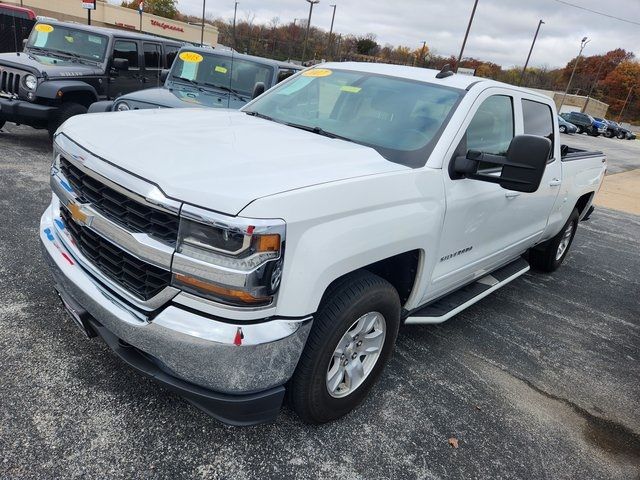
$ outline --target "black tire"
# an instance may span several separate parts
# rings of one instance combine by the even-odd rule
[[[595,127],[593,127],[588,131],[588,135],[595,137],[598,137],[600,134]]]
[[[65,121],[74,116],[87,113],[87,107],[80,104],[69,102],[71,103],[63,103],[55,112],[49,122],[48,127],[47,127],[50,139],[52,139],[55,132]]]
[[[579,213],[577,209],[574,209],[569,218],[558,234],[549,240],[531,249],[529,253],[529,261],[532,268],[539,271],[546,272],[553,272],[559,268],[566,256],[571,246],[577,227],[579,219]],[[568,228],[571,228],[570,236],[562,254],[558,256],[560,246],[563,239]]]
[[[362,402],[380,375],[393,350],[400,324],[401,305],[397,291],[389,282],[367,271],[357,271],[336,282],[324,295],[307,342],[293,376],[288,386],[288,397],[290,405],[304,422],[312,424],[320,424],[334,420],[350,412]],[[335,361],[333,355],[340,341],[358,319],[370,312],[379,312],[384,317],[386,332],[380,355],[369,373],[361,384],[345,396],[337,398],[330,394],[327,384],[327,376],[331,362]],[[360,362],[362,357],[357,357],[353,362]]]
[[[559,128],[560,133],[566,133],[567,130],[565,126],[564,125],[560,125]]]
[[[577,134],[581,134],[584,133],[584,129],[580,126],[577,126]]]
[[[607,138],[611,138],[615,135],[614,134],[611,130],[606,130],[604,134],[605,137]]]
[[[0,130],[2,129],[6,122],[4,120],[0,119]]]
[[[617,138],[620,139],[625,139],[626,136],[624,132],[620,132],[617,134]]]

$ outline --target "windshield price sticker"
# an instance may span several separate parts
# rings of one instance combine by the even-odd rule
[[[333,72],[331,71],[333,70],[317,68],[319,69],[314,69],[308,70],[302,73],[301,75],[307,77],[325,77],[330,76]]]
[[[220,66],[216,66],[214,70],[215,70],[215,72],[226,74],[228,70],[227,68]]]
[[[203,61],[203,56],[199,54],[198,53],[185,51],[185,52],[180,53],[179,57],[182,61],[190,63],[199,63]]]
[[[38,24],[34,27],[37,32],[46,33],[50,33],[54,30],[53,26],[46,24]]]
[[[349,93],[358,93],[360,92],[362,88],[360,87],[350,86],[346,86],[346,85],[341,87],[341,91]]]

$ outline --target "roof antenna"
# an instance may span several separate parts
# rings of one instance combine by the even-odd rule
[[[447,78],[448,77],[454,75],[454,73],[451,68],[451,65],[447,63],[443,66],[441,70],[436,76],[437,79]]]

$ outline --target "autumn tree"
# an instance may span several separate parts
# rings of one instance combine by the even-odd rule
[[[628,96],[629,98],[628,104],[625,108],[625,114],[623,118],[636,120],[640,119],[640,96],[637,91],[634,96],[634,90],[640,87],[640,62],[629,60],[625,60],[618,65],[614,70],[610,72],[604,80],[600,83],[603,95],[603,100],[610,105],[609,109],[611,118],[615,118],[620,112]]]
[[[177,0],[133,0],[127,1],[122,1],[121,6],[137,10],[141,1],[143,1],[143,5],[144,11],[161,17],[172,19],[178,18]]]

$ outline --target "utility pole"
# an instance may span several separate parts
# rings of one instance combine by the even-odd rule
[[[587,95],[587,98],[583,107],[581,110],[582,113],[586,113],[587,107],[589,103],[591,96],[592,93],[599,80],[600,74],[605,62],[607,57],[603,55],[603,58],[600,63],[596,74],[595,79],[591,86]]]
[[[527,67],[533,50],[534,46],[536,42],[541,25],[545,23],[542,19],[540,19],[532,42],[527,58],[522,71],[518,85],[521,85],[525,76]]]
[[[305,64],[304,63],[305,58],[307,49],[308,39],[310,29],[310,25],[312,14],[313,7],[314,5],[319,3],[321,1],[319,0],[306,0],[310,5],[307,25],[303,50],[302,56],[301,63]]]
[[[329,35],[329,58],[331,58],[332,60],[333,54],[333,43],[332,38],[334,23],[337,4],[332,4],[334,5],[328,5],[333,8],[333,11],[331,23]]]
[[[426,41],[423,41],[422,43],[421,54],[422,66],[424,67],[426,63],[425,58]]]
[[[478,2],[478,0],[475,0],[471,15],[466,31],[463,41],[459,56],[456,65],[456,73],[458,69],[462,59],[463,54],[466,44],[470,30],[475,14]]]
[[[205,16],[206,4],[206,0],[203,0],[202,22],[201,37],[201,42],[200,46],[203,47],[204,45],[204,40],[205,20]]]
[[[619,114],[616,121],[618,122],[616,123],[620,123],[624,110],[631,96],[632,92],[636,85],[634,84],[630,88],[627,96]]]
[[[583,50],[587,43],[591,42],[586,36],[582,38],[579,53],[574,64],[573,70],[564,93],[562,99],[561,103],[558,109],[558,112],[561,113],[561,109],[564,104],[565,100],[571,84],[573,78]]]
[[[237,9],[239,2],[237,1],[236,0],[234,8],[233,27],[233,32],[232,30],[233,36],[233,49],[237,51],[236,44],[236,23],[237,13]]]

